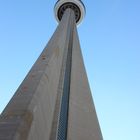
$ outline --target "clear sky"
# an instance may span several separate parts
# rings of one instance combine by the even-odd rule
[[[86,8],[86,16],[83,22],[78,28],[82,51],[93,97],[94,97],[94,101],[104,140],[140,140],[140,0],[84,0]],[[29,0],[0,0],[0,112],[1,112],[12,96],[24,78],[39,55],[55,30],[57,24],[54,18],[53,11],[55,0]]]

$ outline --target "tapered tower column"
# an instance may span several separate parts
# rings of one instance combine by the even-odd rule
[[[97,118],[88,82],[83,62],[77,31],[77,26],[82,20],[85,14],[85,8],[83,4],[80,0],[59,0],[56,4],[54,9],[56,18],[59,23],[57,28],[52,37],[35,63],[27,75],[6,107],[2,113],[0,117],[0,140],[102,140],[102,137]]]

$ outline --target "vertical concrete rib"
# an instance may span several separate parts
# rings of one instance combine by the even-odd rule
[[[69,21],[70,19],[69,34],[68,47],[66,63],[65,74],[64,80],[63,91],[61,105],[60,115],[59,119],[58,132],[57,140],[67,140],[67,133],[68,121],[68,117],[69,101],[70,88],[71,76],[71,66],[72,56],[73,40],[73,34],[74,24],[76,24],[75,20],[75,16],[73,10],[69,9],[70,16]]]
[[[67,136],[67,129],[68,117],[69,99],[70,86],[71,68],[72,48],[74,46],[72,45],[73,39],[73,30],[75,22],[75,18],[74,13],[71,9],[67,9],[61,21],[62,22],[68,23],[68,25],[66,29],[64,29],[67,35],[66,34],[65,50],[64,50],[62,66],[59,83],[57,96],[55,108],[54,114],[52,127],[51,131],[50,140],[56,140],[54,139],[61,140],[66,140]]]

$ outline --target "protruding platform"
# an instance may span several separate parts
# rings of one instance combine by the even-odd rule
[[[61,20],[64,13],[66,9],[70,8],[70,9],[74,10],[75,16],[76,21],[77,25],[80,24],[83,19],[85,15],[85,7],[81,0],[58,0],[58,1],[55,6],[54,8],[55,16],[55,17],[58,22],[60,22],[60,20]]]

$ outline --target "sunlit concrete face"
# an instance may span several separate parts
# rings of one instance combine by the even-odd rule
[[[0,119],[0,140],[102,140],[102,137],[91,94],[85,70],[82,56],[77,32],[77,23],[76,19],[75,12],[72,7],[67,7],[63,12],[62,17],[57,28],[52,37],[37,60],[20,86],[2,113]]]

